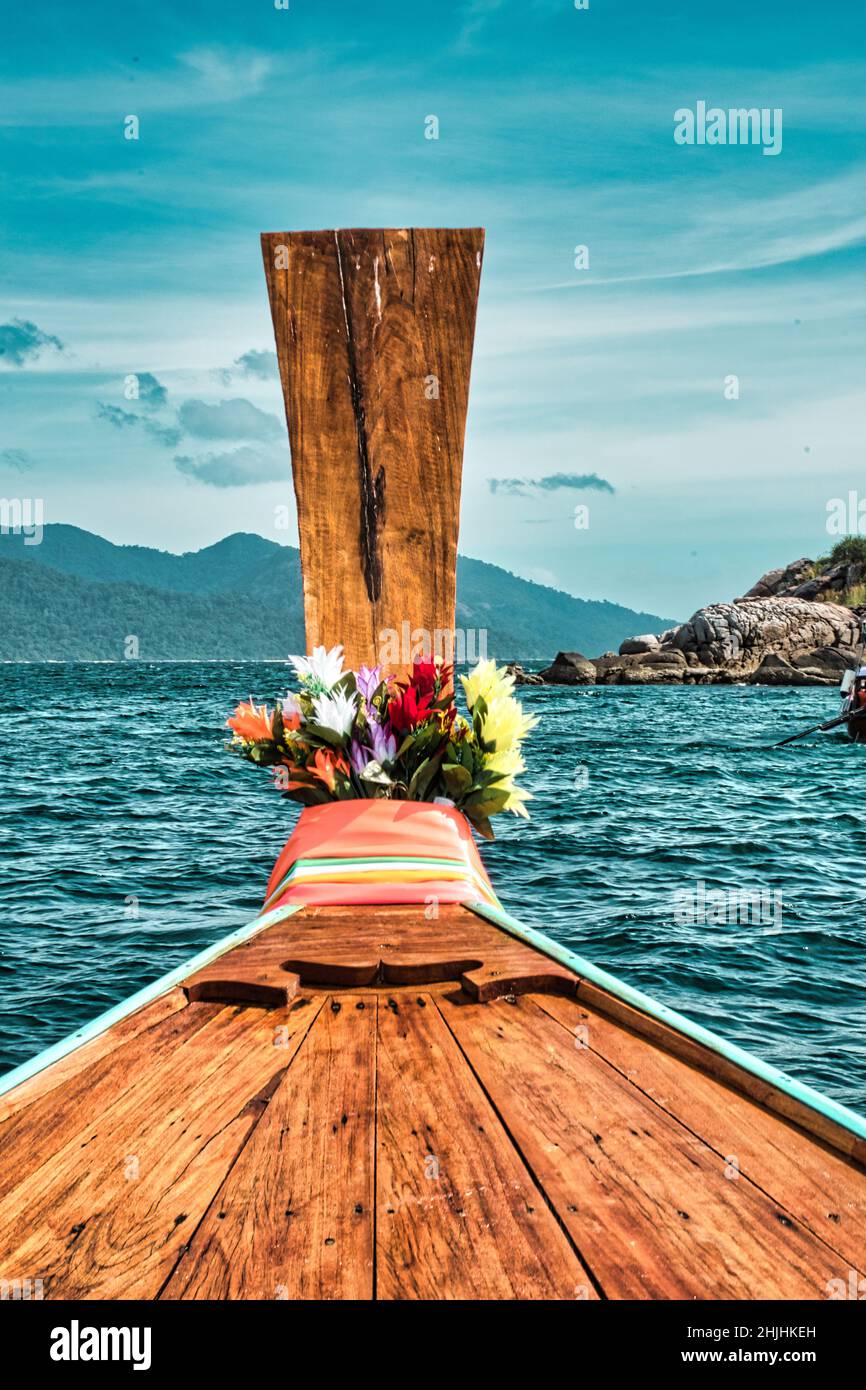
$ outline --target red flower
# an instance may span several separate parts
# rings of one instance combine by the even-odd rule
[[[420,694],[415,685],[410,684],[396,696],[392,696],[388,706],[388,717],[392,727],[401,733],[406,733],[430,717],[433,712],[431,708],[433,697],[432,690]]]
[[[440,658],[431,657],[414,661],[411,683],[421,694],[444,694],[450,690],[453,674],[453,668],[449,665],[442,665]]]

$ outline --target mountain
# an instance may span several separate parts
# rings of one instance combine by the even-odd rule
[[[138,546],[120,546],[72,525],[46,525],[40,545],[25,545],[22,535],[0,534],[0,660],[122,660],[127,638],[136,636],[141,659],[280,659],[304,646],[299,551],[255,535],[237,533],[199,551],[178,555]],[[588,601],[521,579],[496,566],[461,556],[458,562],[457,626],[487,631],[488,654],[501,659],[533,660],[564,647],[589,651],[614,650],[631,631],[660,632],[671,625],[670,621],[606,602]]]

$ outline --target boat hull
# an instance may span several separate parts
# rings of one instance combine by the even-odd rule
[[[629,989],[502,915],[457,905],[306,908],[269,924],[186,973],[177,984],[0,1097],[0,1280],[39,1274],[46,1298],[259,1299],[826,1299],[834,1283],[861,1265],[866,1238],[866,1138],[731,1055],[676,1027],[677,1016]]]

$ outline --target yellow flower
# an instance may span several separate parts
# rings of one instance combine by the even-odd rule
[[[493,660],[483,660],[466,676],[461,676],[468,707],[472,709],[479,695],[488,703],[496,697],[510,695],[514,685],[514,678],[506,673],[506,668],[497,668]]]
[[[495,771],[499,777],[509,780],[525,770],[525,763],[518,746],[509,749],[485,755],[483,761],[483,767],[485,771]],[[504,787],[504,781],[497,784]]]
[[[487,710],[481,726],[481,735],[485,742],[494,744],[495,751],[499,753],[515,748],[538,723],[537,718],[525,714],[519,702],[509,694],[499,694],[488,701]]]
[[[514,778],[525,770],[525,763],[519,749],[515,747],[505,751],[486,755],[483,763],[485,770],[494,771],[499,774],[498,780],[491,784],[491,791],[504,792],[508,795],[503,808],[528,819],[528,813],[524,804],[525,800],[532,799],[530,794],[517,787],[514,782]]]

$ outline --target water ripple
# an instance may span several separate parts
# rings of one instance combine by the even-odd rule
[[[482,850],[498,890],[515,915],[682,1012],[855,1108],[866,1109],[866,1050],[863,1045],[864,927],[860,904],[866,821],[858,794],[866,750],[832,734],[769,752],[768,743],[835,713],[832,691],[738,688],[556,690],[526,687],[521,697],[543,720],[527,747],[533,821],[499,820],[496,843]],[[271,697],[287,680],[280,668],[236,663],[193,665],[130,663],[119,665],[3,666],[4,696],[0,726],[0,1069],[15,1065],[255,915],[269,870],[297,815],[261,775],[224,755],[223,718],[239,697]],[[702,891],[779,893],[782,909],[765,920],[684,921],[677,895]]]

